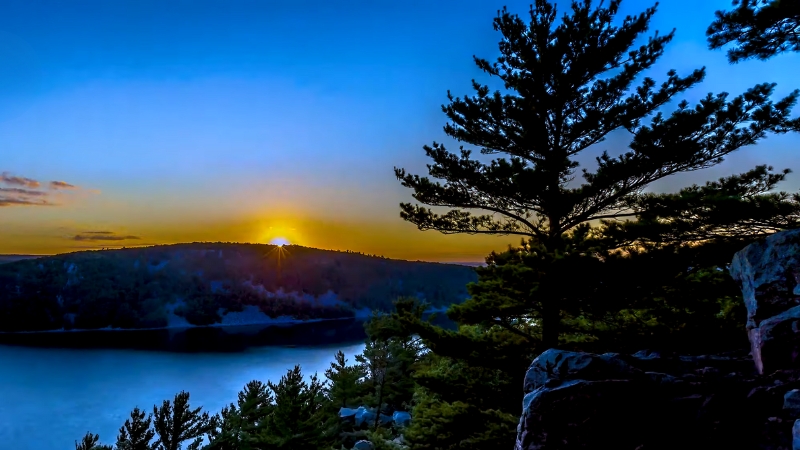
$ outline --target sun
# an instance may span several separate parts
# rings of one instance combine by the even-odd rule
[[[275,245],[281,247],[285,245],[290,245],[290,243],[288,239],[281,237],[275,237],[277,238],[273,238],[270,242],[271,245]]]

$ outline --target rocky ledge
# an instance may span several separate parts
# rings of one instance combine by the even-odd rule
[[[551,349],[538,356],[528,369],[523,387],[524,397],[515,450],[613,449],[617,450],[722,449],[800,450],[800,369],[800,229],[775,234],[738,252],[731,266],[731,276],[741,284],[748,320],[743,328],[751,342],[751,353],[687,357],[643,351],[630,355],[608,353],[600,355]]]
[[[800,369],[777,371],[767,377],[758,375],[749,355],[678,357],[643,351],[633,355],[576,353],[552,349],[545,352],[533,361],[525,377],[523,408],[515,450],[610,448],[624,450],[740,448],[745,449],[792,449],[792,424],[800,415],[800,390]]]

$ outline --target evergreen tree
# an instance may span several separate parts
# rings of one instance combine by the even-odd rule
[[[765,60],[782,53],[800,51],[800,2],[793,0],[735,0],[733,4],[736,8],[730,11],[717,11],[715,20],[706,31],[710,49],[718,49],[735,42],[736,46],[728,50],[727,55],[731,63],[754,58]]]
[[[349,364],[343,352],[338,351],[335,355],[329,369],[325,370],[326,382],[326,398],[324,404],[324,413],[327,418],[324,425],[324,442],[328,445],[338,449],[340,445],[353,439],[357,433],[343,422],[339,415],[340,409],[346,407],[353,408],[359,406],[364,396],[366,386],[364,379],[368,376],[362,364]]]
[[[258,436],[268,425],[268,419],[273,407],[271,394],[267,385],[254,379],[246,385],[238,394],[237,405],[232,404],[223,408],[217,421],[216,427],[211,431],[209,449],[229,450],[247,450],[257,448],[258,442]]]
[[[372,425],[373,429],[378,429],[385,393],[385,387],[387,383],[387,373],[390,362],[390,352],[389,343],[384,340],[375,340],[373,339],[366,342],[365,349],[362,354],[355,357],[367,373],[369,386],[372,392],[366,401],[376,407],[376,411],[375,418]]]
[[[219,414],[215,416],[215,425],[209,432],[209,445],[203,449],[210,450],[238,450],[242,446],[242,420],[238,413],[235,405],[232,403],[228,406],[223,407]]]
[[[131,413],[130,419],[126,419],[125,423],[119,430],[116,445],[117,450],[155,450],[156,447],[151,442],[155,435],[155,431],[151,428],[152,418],[152,414],[145,415],[145,411],[141,411],[136,406]]]
[[[401,203],[401,217],[424,230],[433,229],[444,233],[515,234],[529,237],[556,259],[571,244],[579,252],[589,234],[579,227],[599,221],[609,223],[646,215],[653,202],[641,192],[651,183],[677,173],[703,169],[719,163],[731,152],[755,143],[769,132],[786,132],[798,125],[788,117],[798,95],[797,91],[775,102],[770,99],[775,84],[759,84],[729,102],[726,93],[708,96],[692,109],[685,100],[668,116],[656,111],[681,93],[704,79],[704,68],[683,77],[669,70],[666,81],[659,88],[648,76],[634,89],[634,80],[655,63],[675,34],[656,35],[640,48],[631,50],[634,40],[647,29],[655,7],[635,17],[627,17],[619,27],[611,25],[622,0],[611,1],[608,7],[592,10],[590,1],[572,4],[572,14],[563,16],[562,24],[555,26],[556,7],[545,0],[537,0],[530,10],[530,25],[503,9],[493,25],[503,36],[496,64],[476,57],[477,67],[503,81],[506,92],[490,93],[489,87],[472,82],[477,95],[460,99],[448,94],[451,103],[442,109],[452,121],[443,129],[451,138],[477,146],[486,155],[506,154],[487,164],[471,157],[471,151],[462,147],[460,156],[449,152],[438,142],[424,149],[433,162],[428,173],[442,183],[395,168],[396,175],[420,203],[452,209],[443,215],[415,204]],[[630,150],[614,158],[604,151],[594,170],[583,169],[584,184],[571,184],[579,164],[576,158],[615,130],[627,130],[631,135]],[[545,346],[556,346],[559,333],[559,293],[542,304],[542,339]],[[749,225],[762,232],[774,224],[752,223],[747,216],[733,212],[705,231],[711,236],[723,235],[727,229]],[[702,208],[717,198],[694,196],[694,209]],[[751,171],[731,181],[749,180],[755,173]],[[483,210],[492,214],[474,215],[468,210]],[[570,244],[571,235],[582,239]],[[641,122],[652,115],[649,126]]]
[[[389,315],[374,313],[370,320],[364,323],[367,336],[365,351],[357,358],[368,374],[369,383],[372,388],[372,399],[379,408],[386,407],[385,412],[389,414],[396,410],[407,410],[410,405],[416,385],[412,377],[413,369],[423,351],[422,344],[418,338],[408,333]],[[421,321],[425,309],[409,309],[407,313]],[[408,300],[402,297],[393,302],[396,310],[398,304]]]
[[[99,435],[88,432],[82,439],[80,443],[76,441],[75,446],[76,450],[112,450],[112,447],[110,446],[98,444],[99,439]]]
[[[259,434],[260,448],[273,449],[302,450],[312,448],[318,448],[322,439],[323,421],[324,384],[319,381],[316,374],[311,377],[309,384],[304,381],[300,366],[296,366],[283,375],[278,384],[267,382],[274,398],[274,409],[270,415],[268,428]]]
[[[345,407],[354,407],[360,399],[363,389],[361,385],[361,381],[367,374],[362,365],[348,365],[345,355],[342,351],[338,351],[334,356],[334,362],[331,363],[330,368],[325,371],[325,375],[327,379],[327,392],[331,405],[337,409]]]
[[[443,213],[413,204],[401,204],[401,217],[422,229],[451,233],[518,235],[526,237],[521,250],[490,255],[480,283],[470,286],[471,299],[447,312],[460,326],[453,332],[426,324],[409,314],[414,302],[402,304],[393,318],[411,333],[419,334],[429,351],[414,376],[421,387],[408,434],[413,448],[500,448],[512,446],[519,413],[519,387],[530,359],[546,348],[583,341],[620,327],[614,323],[603,329],[603,321],[633,318],[648,305],[632,304],[640,294],[652,294],[667,285],[668,276],[648,278],[621,295],[611,290],[624,285],[602,277],[631,264],[669,255],[671,276],[682,272],[678,264],[710,254],[686,249],[721,248],[798,224],[800,208],[797,195],[771,192],[789,171],[775,173],[767,166],[673,194],[643,194],[649,184],[670,175],[712,167],[733,151],[756,143],[769,132],[782,133],[795,129],[800,121],[789,119],[798,91],[773,103],[770,97],[775,85],[760,84],[728,102],[726,94],[708,95],[693,109],[684,100],[667,116],[660,109],[704,78],[704,68],[682,77],[672,70],[660,87],[648,76],[636,87],[633,82],[662,55],[674,32],[653,38],[637,49],[630,49],[637,37],[646,31],[655,7],[612,26],[620,1],[592,10],[590,1],[572,4],[572,11],[557,25],[555,5],[539,0],[531,7],[529,24],[503,10],[493,24],[502,36],[497,64],[475,57],[479,69],[502,80],[505,92],[493,92],[474,81],[475,97],[454,98],[442,109],[451,121],[443,130],[452,138],[478,147],[483,155],[503,155],[487,163],[472,157],[468,148],[455,155],[438,142],[424,148],[433,163],[427,167],[432,180],[395,168],[396,175],[419,203],[451,209]],[[584,168],[582,184],[574,183],[579,157],[617,129],[631,134],[629,150],[614,158],[604,151],[594,169]],[[648,304],[666,304],[677,296],[662,289]],[[469,210],[488,212],[478,216]]]
[[[189,403],[189,392],[182,391],[175,396],[173,404],[168,400],[164,401],[161,408],[154,406],[153,417],[153,426],[158,436],[155,444],[158,450],[180,450],[182,445],[185,441],[192,440],[187,449],[196,450],[202,445],[203,438],[215,425],[215,419],[211,418],[207,412],[201,413],[202,407],[191,409]]]

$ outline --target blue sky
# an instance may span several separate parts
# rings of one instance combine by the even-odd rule
[[[472,63],[472,55],[495,59],[499,34],[492,29],[492,20],[503,5],[525,18],[529,2],[474,1],[336,2],[306,1],[25,1],[0,1],[0,172],[41,180],[62,180],[82,188],[62,195],[59,207],[13,206],[0,209],[0,252],[50,253],[125,242],[77,242],[69,237],[91,229],[141,237],[140,243],[216,240],[266,241],[279,236],[304,245],[357,250],[410,259],[475,260],[518,239],[502,237],[443,236],[435,232],[420,232],[399,218],[398,202],[411,199],[392,174],[395,165],[423,174],[427,161],[421,146],[437,141],[453,144],[441,132],[446,119],[440,109],[449,89],[456,95],[470,94],[470,79],[490,82]],[[695,101],[709,92],[737,94],[759,82],[777,82],[779,96],[799,87],[800,59],[794,54],[729,66],[723,51],[708,51],[704,35],[716,9],[730,9],[729,0],[702,1],[673,0],[662,2],[650,28],[664,33],[678,29],[662,60],[648,74],[660,82],[672,67],[682,74],[706,65],[708,74],[705,83],[677,98]],[[667,190],[748,169],[761,163],[790,168],[797,160],[797,136],[779,136],[742,151],[714,169],[663,181],[652,189]],[[624,136],[618,133],[597,148],[614,154],[626,150]],[[626,0],[621,15],[641,12],[650,2]],[[800,189],[800,178],[793,176],[782,188]]]

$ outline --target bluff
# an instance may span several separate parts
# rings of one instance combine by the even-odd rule
[[[280,247],[272,245],[225,243],[191,243],[126,249],[78,252],[11,262],[0,265],[0,332],[114,328],[162,328],[170,326],[263,323],[270,320],[295,319],[299,320],[352,317],[371,311],[389,310],[397,296],[417,296],[439,309],[467,298],[466,284],[478,279],[472,268],[456,265],[395,260],[349,252],[328,251],[292,245]]]
[[[800,323],[800,229],[774,234],[743,249],[735,255],[730,269],[731,275],[741,286],[748,317],[741,330],[750,338],[752,351],[720,355],[680,356],[644,350],[630,355],[613,353],[597,354],[550,349],[535,358],[526,373],[523,390],[522,412],[517,430],[516,450],[580,449],[611,448],[622,450],[646,450],[731,448],[770,450],[800,450]]]

